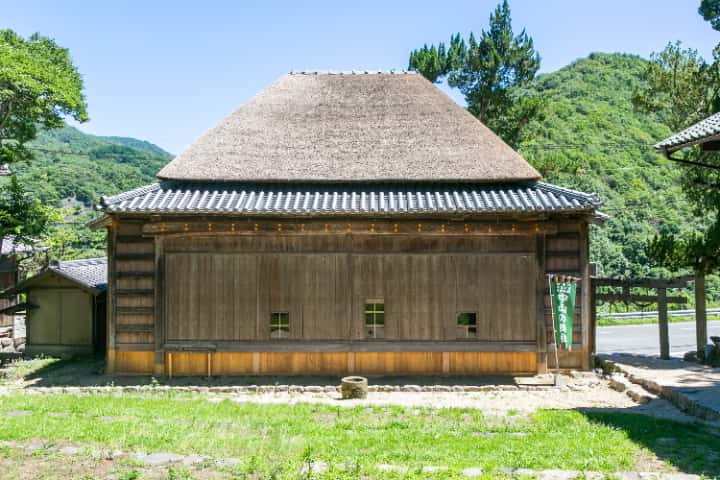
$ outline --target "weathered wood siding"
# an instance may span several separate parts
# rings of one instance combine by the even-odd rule
[[[16,262],[10,257],[0,257],[0,291],[10,288],[16,285],[18,275]],[[9,298],[0,298],[0,310],[14,305],[17,303],[17,296],[13,296]],[[12,315],[4,315],[0,314],[0,327],[13,326],[14,318]]]
[[[583,278],[577,287],[576,309],[573,325],[573,346],[572,351],[560,351],[558,355],[561,368],[573,369],[585,369],[589,368],[589,285],[589,266],[588,259],[589,253],[588,226],[586,222],[568,222],[559,224],[557,233],[546,238],[546,274],[570,275]],[[544,287],[544,318],[547,331],[548,350],[547,363],[549,368],[555,368],[555,359],[553,346],[551,301],[549,293],[549,284]]]
[[[93,295],[79,288],[74,284],[58,276],[51,276],[34,283],[27,291],[27,301],[37,307],[28,311],[26,322],[26,351],[31,355],[42,354],[50,355],[63,354],[87,354],[95,351],[94,299]]]
[[[208,360],[222,374],[301,372],[309,364],[307,373],[378,372],[416,372],[404,362],[418,363],[425,373],[455,373],[464,374],[541,371],[552,361],[549,301],[543,280],[546,273],[565,273],[583,276],[587,263],[587,227],[583,221],[533,225],[447,225],[448,236],[444,226],[408,223],[372,225],[370,232],[383,231],[382,236],[356,231],[357,225],[331,226],[316,225],[252,223],[237,235],[235,223],[220,227],[208,222],[202,234],[196,225],[121,220],[111,227],[110,243],[109,360],[111,370],[139,373],[140,366],[152,363],[154,374],[168,373],[167,356],[173,354],[175,374],[206,371]],[[385,341],[365,341],[363,304],[369,299],[385,300]],[[584,365],[583,303],[579,300],[575,334],[576,352],[561,355],[561,365],[576,369]],[[478,339],[470,341],[456,341],[456,316],[461,311],[477,311]],[[269,319],[272,311],[290,312],[290,339],[281,341],[269,339]]]
[[[319,254],[170,253],[166,249],[165,316],[167,341],[187,341],[268,340],[270,312],[290,312],[290,339],[317,340],[364,339],[364,306],[367,299],[383,299],[385,304],[385,338],[391,340],[455,340],[457,313],[461,311],[478,312],[478,339],[490,341],[535,341],[535,254],[445,254],[423,255],[393,253],[389,254]]]

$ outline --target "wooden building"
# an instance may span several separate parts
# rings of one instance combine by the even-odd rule
[[[588,224],[599,219],[596,196],[542,183],[538,172],[493,133],[420,75],[409,73],[332,73],[302,72],[285,75],[220,122],[158,173],[158,183],[102,200],[103,216],[92,224],[107,227],[109,263],[108,369],[113,372],[178,375],[326,374],[476,374],[544,372],[552,358],[548,353],[550,317],[546,274],[553,272],[582,276],[573,351],[561,355],[562,367],[589,368]]]
[[[29,355],[79,355],[105,351],[106,335],[106,310],[107,258],[94,258],[81,260],[53,262],[39,273],[19,283],[10,293],[25,294],[26,300],[21,304],[26,312],[26,337],[25,352]]]
[[[34,244],[18,241],[13,235],[8,235],[0,239],[0,292],[12,289],[20,280],[20,270],[19,265],[21,260],[37,251],[45,250],[46,249],[36,243]],[[8,310],[8,314],[0,313],[0,327],[13,327],[14,316],[11,312],[13,307],[18,304],[18,299],[17,294],[11,293],[4,295],[0,295],[0,311]]]
[[[655,145],[656,150],[670,160],[684,165],[696,168],[695,172],[706,170],[716,172],[720,170],[720,163],[718,155],[720,151],[720,113],[716,113],[698,122],[683,130],[663,140]],[[699,358],[704,357],[708,338],[706,294],[706,270],[701,268],[695,268],[694,275],[695,319],[696,327],[696,349]],[[701,154],[699,159],[693,159],[683,156],[677,156],[676,153],[689,148],[699,148]],[[718,188],[718,184],[708,183],[706,179],[696,177],[694,180],[701,184],[705,184],[709,188]]]

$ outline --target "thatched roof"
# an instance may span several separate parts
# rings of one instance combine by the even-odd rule
[[[480,122],[419,74],[408,73],[291,73],[282,77],[213,127],[159,172],[158,177],[165,180],[205,181],[294,182],[453,181],[466,182],[507,182],[537,180],[541,176],[524,159]]]

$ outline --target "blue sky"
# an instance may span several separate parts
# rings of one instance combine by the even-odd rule
[[[93,134],[129,136],[149,140],[177,154],[205,130],[286,71],[306,69],[406,69],[409,51],[424,44],[447,40],[452,32],[478,32],[487,25],[488,16],[499,0],[447,1],[275,1],[177,1],[1,0],[0,28],[11,28],[24,35],[39,31],[69,49],[85,80],[91,121],[79,128]],[[663,48],[668,41],[679,39],[708,57],[720,37],[696,12],[700,0],[511,0],[515,30],[527,29],[543,58],[542,72],[553,71],[594,51],[635,53],[645,57]]]

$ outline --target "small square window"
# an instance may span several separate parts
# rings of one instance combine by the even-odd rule
[[[464,338],[477,338],[477,314],[474,312],[460,312],[457,317],[457,338],[461,339]]]
[[[366,338],[371,339],[380,339],[384,338],[384,325],[385,327],[384,317],[385,313],[384,308],[384,300],[367,300],[365,304],[365,308],[364,312],[365,316],[365,326]]]
[[[270,339],[278,339],[289,338],[290,334],[289,325],[289,312],[271,312],[270,329]]]

